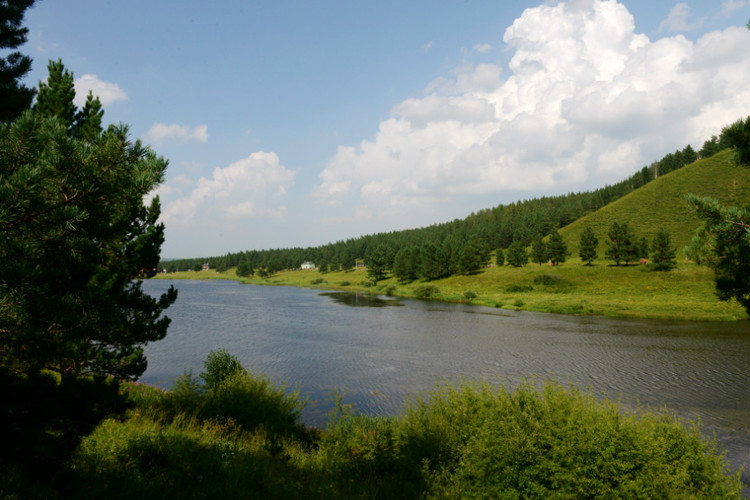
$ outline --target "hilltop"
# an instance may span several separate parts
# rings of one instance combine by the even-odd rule
[[[599,240],[598,254],[602,259],[606,250],[607,232],[613,223],[626,222],[639,237],[644,236],[650,241],[661,228],[667,231],[678,251],[678,258],[683,258],[682,248],[690,243],[691,239],[700,222],[694,211],[690,209],[686,200],[688,194],[715,198],[725,205],[742,206],[750,204],[750,169],[734,166],[731,161],[732,150],[726,150],[709,158],[703,159],[659,177],[604,207],[573,222],[560,230],[573,256],[577,256],[581,232],[587,225],[593,229]]]

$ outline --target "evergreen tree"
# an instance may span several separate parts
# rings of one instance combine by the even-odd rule
[[[18,51],[14,51],[0,59],[0,123],[7,123],[13,120],[30,107],[35,91],[18,82],[30,71],[32,60]],[[33,5],[34,0],[5,0],[0,3],[0,49],[16,49],[27,41],[28,28],[21,26],[26,10]]]
[[[532,243],[531,258],[532,261],[541,265],[548,261],[548,250],[547,246],[544,241],[540,238],[539,238]]]
[[[634,243],[634,237],[627,223],[619,224],[615,221],[608,232],[609,241],[607,243],[609,247],[606,252],[606,258],[613,260],[618,267],[622,261],[631,262],[637,259],[637,247]]]
[[[434,242],[428,240],[422,247],[420,251],[421,259],[420,273],[421,277],[430,280],[438,279],[442,277],[443,270],[442,261],[442,253]]]
[[[649,256],[649,250],[650,246],[646,237],[642,237],[637,244],[637,250],[636,254],[638,259],[647,259]]]
[[[374,250],[366,261],[367,269],[367,276],[376,283],[386,277],[387,254],[387,250],[384,245],[380,245]]]
[[[98,97],[94,97],[90,90],[84,106],[76,115],[75,120],[72,130],[73,136],[81,139],[87,143],[92,142],[97,135],[102,132],[102,120],[104,112],[100,101]]]
[[[671,247],[671,241],[670,236],[665,230],[659,230],[653,241],[652,254],[652,259],[655,269],[660,270],[670,270],[676,266],[676,249]]]
[[[547,246],[549,259],[551,260],[553,265],[557,265],[561,263],[565,262],[568,252],[567,246],[564,240],[556,229],[549,235],[549,241]]]
[[[581,234],[579,246],[579,254],[582,261],[586,262],[586,265],[591,266],[593,261],[598,258],[597,250],[598,244],[598,240],[590,226],[586,226]]]
[[[55,117],[69,130],[73,128],[76,116],[76,109],[74,103],[75,94],[73,74],[65,68],[61,60],[49,62],[48,67],[49,74],[46,82],[39,82],[39,90],[34,108],[35,111],[46,116]]]
[[[242,277],[248,277],[253,275],[253,270],[250,264],[246,260],[242,260],[237,266],[236,271],[237,276]]]
[[[750,210],[733,207],[725,207],[719,204],[716,200],[689,195],[688,200],[703,221],[703,229],[708,248],[716,256],[708,263],[714,270],[717,293],[720,299],[725,301],[734,298],[743,306],[750,316]]]
[[[496,265],[499,266],[503,266],[505,262],[505,256],[503,251],[502,248],[497,248],[496,252]]]
[[[126,128],[111,127],[86,148],[69,136],[64,126],[57,119],[26,113],[12,124],[0,127],[0,288],[0,365],[11,368],[14,373],[29,373],[44,369],[55,371],[65,376],[95,373],[124,378],[137,378],[147,368],[142,346],[165,336],[169,320],[159,316],[177,297],[174,289],[155,300],[141,290],[140,280],[155,275],[163,235],[163,225],[158,223],[159,209],[158,197],[145,207],[142,198],[162,181],[167,162],[137,141],[129,142]]]
[[[741,119],[722,130],[722,134],[729,146],[735,150],[734,158],[735,163],[739,165],[750,166],[750,115],[746,120]]]
[[[509,247],[506,252],[507,260],[508,264],[514,267],[521,267],[528,263],[528,255],[525,246],[518,240],[514,240]]]

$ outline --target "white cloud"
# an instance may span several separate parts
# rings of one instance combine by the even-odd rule
[[[207,125],[203,124],[191,128],[187,125],[167,124],[159,122],[154,124],[146,134],[145,139],[148,143],[158,146],[167,141],[174,140],[178,140],[183,142],[190,141],[194,141],[206,143],[208,139],[207,129]]]
[[[691,24],[687,21],[690,15],[690,7],[685,3],[678,3],[671,9],[667,18],[659,25],[659,31],[690,31],[696,28],[699,24]]]
[[[428,41],[430,42],[427,42],[420,47],[421,50],[425,52],[429,52],[432,49],[433,45],[433,41]]]
[[[722,5],[722,12],[727,15],[732,13],[737,10],[747,5],[750,5],[750,1],[746,0],[725,0]]]
[[[295,173],[282,166],[276,153],[256,152],[223,168],[215,168],[211,178],[202,177],[193,186],[188,195],[168,203],[163,210],[163,219],[167,224],[190,225],[197,221],[209,222],[213,220],[234,219],[274,218],[283,216],[286,212],[286,206],[282,203],[294,178]]]
[[[558,193],[620,180],[666,153],[689,143],[695,147],[733,121],[750,113],[750,60],[747,56],[750,34],[744,27],[712,32],[693,42],[681,35],[653,40],[635,32],[634,18],[623,5],[611,0],[595,0],[586,2],[547,4],[525,11],[505,32],[503,40],[512,54],[509,77],[502,79],[499,65],[484,64],[459,68],[453,78],[442,78],[430,83],[422,97],[408,99],[393,107],[390,118],[380,123],[376,136],[355,146],[341,146],[325,167],[312,195],[323,205],[353,203],[358,213],[395,214],[436,209],[447,201],[514,191],[550,189]]]
[[[491,44],[482,43],[474,46],[472,50],[475,52],[480,53],[485,53],[489,52],[493,48]]]
[[[117,83],[102,81],[94,74],[85,74],[75,80],[74,85],[76,93],[74,100],[74,104],[78,107],[82,107],[85,103],[89,91],[91,91],[96,98],[98,96],[104,108],[115,102],[128,99],[128,95],[121,89]]]

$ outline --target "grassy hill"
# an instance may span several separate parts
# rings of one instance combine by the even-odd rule
[[[391,276],[373,286],[363,269],[321,273],[315,270],[289,270],[279,272],[270,277],[238,278],[234,269],[220,273],[214,271],[170,273],[156,276],[165,279],[233,279],[251,284],[294,286],[369,292],[406,297],[419,296],[421,287],[432,286],[436,290],[430,298],[453,302],[463,302],[507,309],[586,315],[694,320],[738,320],[747,318],[746,312],[736,301],[722,302],[716,298],[713,273],[709,268],[684,261],[682,248],[689,243],[700,221],[686,202],[687,193],[713,197],[728,205],[750,205],[750,169],[731,166],[731,152],[727,150],[712,157],[670,172],[597,211],[582,218],[560,230],[572,255],[565,264],[554,268],[532,264],[519,268],[496,266],[468,276],[458,275],[438,280],[401,283]],[[670,272],[655,272],[647,266],[614,266],[604,259],[608,231],[613,222],[628,223],[639,237],[644,236],[651,241],[660,228],[670,233],[673,245],[678,249],[678,268]],[[587,225],[593,228],[599,240],[599,259],[593,267],[584,266],[578,257],[580,234]]]
[[[750,169],[733,166],[731,162],[732,151],[726,150],[712,157],[701,160],[660,177],[601,209],[574,222],[560,230],[574,257],[578,257],[578,247],[581,233],[586,226],[591,226],[599,240],[599,257],[603,258],[606,250],[607,232],[614,222],[627,222],[639,237],[646,236],[650,242],[661,228],[670,234],[673,245],[678,249],[678,259],[682,259],[682,248],[689,243],[700,221],[686,201],[686,195],[690,193],[714,198],[727,205],[742,206],[750,204]]]

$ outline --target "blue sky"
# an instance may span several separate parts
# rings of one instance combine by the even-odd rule
[[[104,103],[106,123],[128,123],[133,136],[142,139],[170,161],[165,183],[158,189],[166,231],[163,257],[213,256],[240,250],[318,245],[371,233],[417,227],[464,217],[473,211],[523,199],[590,189],[620,180],[665,154],[691,143],[696,148],[725,125],[750,114],[750,31],[744,28],[750,18],[750,0],[672,2],[659,0],[512,2],[473,0],[392,1],[282,1],[244,2],[41,0],[26,15],[30,41],[21,49],[35,61],[26,83],[35,86],[46,77],[47,61],[60,58],[75,75],[78,96],[83,99],[90,88]]]

